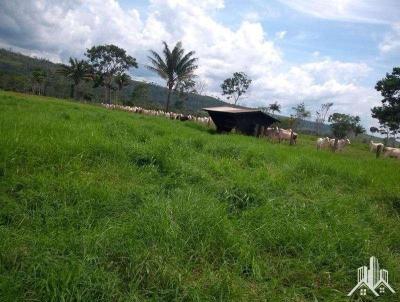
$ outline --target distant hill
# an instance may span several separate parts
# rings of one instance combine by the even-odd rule
[[[38,69],[44,70],[46,74],[44,89],[46,95],[61,98],[69,98],[70,84],[63,76],[56,74],[61,65],[49,61],[41,58],[31,57],[4,49],[0,49],[0,89],[22,92],[31,92],[33,83],[32,78],[32,72]],[[179,98],[177,94],[173,94],[171,100],[172,110],[189,113],[200,113],[203,107],[226,105],[226,103],[213,97],[195,94],[191,94],[183,101]],[[146,100],[140,103],[140,105],[159,108],[163,108],[166,99],[167,89],[158,85],[136,81],[132,81],[129,85],[124,87],[119,98],[125,101],[130,101],[133,90],[139,85],[146,85],[148,94]],[[81,88],[81,94],[84,99],[94,102],[101,102],[102,96],[104,92],[102,88],[93,88],[91,83],[84,83]]]

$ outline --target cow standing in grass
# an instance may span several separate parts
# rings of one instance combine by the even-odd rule
[[[264,131],[264,135],[272,140],[280,141],[279,140],[279,128],[277,127],[267,127]]]
[[[372,141],[371,140],[369,145],[370,147],[370,152],[372,152],[376,153],[378,149],[379,145],[383,150],[384,145],[381,143],[375,143]]]
[[[330,145],[333,151],[343,151],[346,145],[350,145],[351,143],[349,139],[330,139]]]
[[[288,141],[292,144],[296,144],[297,142],[297,140],[298,134],[291,129],[288,129],[288,130],[280,128],[279,131],[279,142],[284,141]]]
[[[375,143],[372,141],[371,140],[369,145],[370,147],[370,152],[372,152],[376,153],[376,158],[378,158],[383,150],[384,150],[384,144],[380,143]]]
[[[384,157],[390,157],[400,159],[400,150],[399,148],[385,147],[383,151],[384,153]]]
[[[265,129],[264,134],[267,137],[280,143],[282,141],[290,141],[292,140],[294,144],[296,144],[298,135],[297,133],[292,131],[292,129],[288,130],[276,127],[269,127]]]
[[[323,149],[325,149],[329,148],[330,144],[330,140],[329,137],[324,137],[326,138],[319,138],[318,137],[317,142],[316,144],[317,150]]]

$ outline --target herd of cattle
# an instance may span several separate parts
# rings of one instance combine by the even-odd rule
[[[376,153],[378,157],[380,153],[383,152],[383,156],[386,157],[391,157],[395,158],[400,159],[400,148],[386,147],[381,143],[375,143],[372,141],[370,141],[370,151]]]
[[[335,140],[328,137],[323,138],[318,138],[316,144],[317,150],[324,149],[338,150],[339,151],[343,150],[345,146],[350,144],[350,139],[341,139],[337,141],[337,145],[335,148]],[[385,147],[383,143],[377,143],[370,141],[369,147],[371,152],[375,153],[378,157],[382,152],[384,157],[391,157],[395,158],[400,159],[400,148]]]
[[[208,126],[214,125],[210,117],[198,117],[191,115],[187,115],[171,112],[167,112],[160,110],[152,110],[146,109],[136,106],[127,106],[112,104],[103,104],[101,105],[109,109],[113,109],[153,116],[162,116],[170,119],[184,121],[193,121]],[[261,132],[261,136],[278,142],[287,141],[296,144],[298,136],[298,134],[290,129],[285,129],[277,127],[264,127]],[[316,144],[317,150],[325,149],[329,149],[333,151],[342,151],[346,145],[350,145],[351,143],[349,139],[341,139],[337,140],[327,137],[322,138],[318,138]],[[375,153],[378,157],[382,152],[384,157],[392,157],[400,159],[400,148],[385,147],[382,143],[375,143],[371,140],[370,145],[370,151]]]
[[[286,141],[290,142],[292,140],[292,144],[296,144],[298,136],[298,134],[297,133],[292,131],[292,129],[285,129],[277,127],[268,127],[261,131],[264,137],[265,137],[278,142]]]
[[[350,145],[351,143],[349,139],[338,139],[335,147],[335,139],[332,139],[328,137],[324,137],[326,138],[318,138],[316,144],[317,150],[324,149],[330,149],[334,151],[342,151],[345,147],[346,145]]]
[[[101,104],[108,109],[115,109],[129,112],[136,113],[153,116],[161,116],[165,117],[169,119],[184,121],[192,121],[209,126],[213,123],[210,117],[198,117],[191,115],[186,115],[178,113],[171,112],[167,112],[160,110],[151,110],[136,106],[128,106],[113,104]]]

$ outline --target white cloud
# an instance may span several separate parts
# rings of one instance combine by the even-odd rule
[[[280,99],[288,108],[297,103],[304,101],[310,106],[315,108],[320,104],[329,100],[333,101],[342,107],[347,112],[351,112],[358,106],[359,102],[372,100],[369,96],[375,96],[374,92],[359,85],[358,82],[360,78],[367,75],[370,70],[368,66],[362,63],[347,63],[338,61],[326,60],[293,66],[286,72],[274,73],[267,74],[263,77],[256,80],[254,85],[260,89],[255,89],[259,98],[270,99]],[[369,110],[370,106],[366,108]]]
[[[256,22],[260,21],[262,17],[259,12],[253,11],[249,11],[251,12],[248,12],[243,15],[243,19],[247,21],[254,22]]]
[[[383,40],[379,45],[379,49],[381,53],[385,54],[386,53],[391,53],[396,51],[400,51],[400,22],[399,22],[392,25],[392,31],[386,34]]]
[[[279,39],[284,39],[285,35],[286,37],[287,32],[285,31],[278,31],[280,32],[276,32],[275,36]]]
[[[383,0],[379,1],[373,0],[332,0],[328,1],[316,0],[280,0],[281,2],[294,9],[303,13],[316,17],[324,19],[346,21],[352,22],[375,23],[380,23],[389,24],[399,20],[400,5],[400,1],[396,0]]]
[[[114,43],[121,46],[138,59],[139,63],[146,64],[147,49],[161,50],[163,39],[171,44],[181,40],[186,50],[194,50],[200,59],[198,74],[201,79],[206,82],[210,94],[220,95],[220,83],[235,71],[242,71],[248,74],[253,80],[248,97],[244,100],[244,104],[258,106],[277,100],[287,109],[303,100],[311,109],[328,100],[334,101],[338,110],[370,116],[369,109],[377,99],[373,90],[362,87],[359,83],[360,79],[366,76],[370,70],[365,63],[342,62],[315,56],[315,62],[304,64],[291,64],[285,61],[283,52],[274,44],[273,37],[269,37],[260,23],[254,18],[244,19],[235,31],[213,18],[213,11],[222,9],[225,3],[221,0],[200,1],[198,6],[187,0],[151,0],[147,14],[141,14],[136,10],[124,11],[115,0],[60,1],[56,3],[52,1],[23,1],[17,5],[13,2],[0,0],[0,5],[4,8],[0,13],[0,44],[15,47],[30,53],[41,54],[47,57],[65,61],[70,56],[81,56],[86,48],[99,43]],[[285,37],[286,31],[275,33],[275,38],[281,39]],[[153,81],[153,75],[139,75]]]

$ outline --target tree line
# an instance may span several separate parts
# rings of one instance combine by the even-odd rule
[[[80,60],[73,58],[69,58],[69,65],[63,65],[58,73],[63,75],[70,80],[70,98],[80,98],[79,91],[79,85],[85,81],[93,81],[93,87],[105,87],[105,102],[111,103],[111,93],[114,89],[118,93],[122,88],[128,84],[131,79],[127,72],[132,68],[138,68],[138,64],[135,58],[127,54],[125,50],[114,45],[100,45],[87,49],[85,54],[86,60]],[[148,57],[149,63],[145,67],[158,75],[165,81],[168,92],[166,98],[165,111],[169,112],[170,106],[171,95],[174,91],[184,100],[191,93],[202,93],[205,88],[205,83],[197,80],[195,71],[198,67],[197,63],[198,59],[195,55],[195,51],[186,52],[179,41],[171,50],[167,43],[163,41],[163,49],[161,53],[151,50]],[[233,77],[225,80],[221,85],[222,91],[222,95],[226,95],[228,100],[232,98],[236,106],[240,97],[245,94],[251,82],[247,75],[243,72],[234,72]],[[135,95],[145,92],[144,88],[140,86]]]

